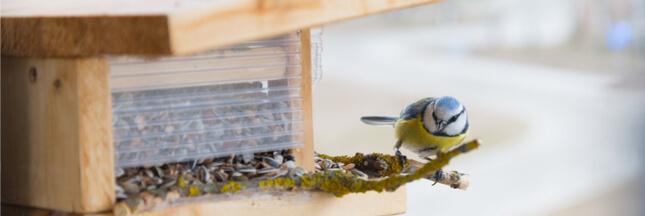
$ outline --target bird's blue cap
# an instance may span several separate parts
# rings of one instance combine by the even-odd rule
[[[458,109],[461,105],[461,103],[454,98],[449,96],[445,96],[440,98],[439,98],[436,103],[436,106],[441,108],[445,108],[450,110],[454,110]]]

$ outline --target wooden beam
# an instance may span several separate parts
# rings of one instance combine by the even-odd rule
[[[115,216],[128,216],[132,215],[141,216],[182,215],[200,216],[223,215],[227,216],[246,215],[362,215],[394,215],[406,213],[406,190],[404,185],[393,192],[385,192],[379,193],[371,191],[359,194],[349,194],[339,198],[324,192],[284,192],[272,194],[266,194],[260,193],[254,194],[249,197],[239,198],[233,198],[225,200],[206,202],[198,202],[189,204],[179,205],[154,211],[147,211],[132,213],[116,207],[114,213]]]
[[[304,147],[302,148],[293,150],[294,155],[296,158],[297,165],[308,171],[315,172],[314,161],[314,142],[313,117],[312,78],[311,55],[311,44],[310,29],[302,29],[300,33],[301,52],[300,56],[301,62],[301,70],[302,80],[301,82],[302,90],[304,129]]]
[[[2,204],[1,209],[2,213],[6,215],[34,216],[113,216],[113,212],[95,213],[84,214],[82,213],[74,213],[58,212],[49,210],[33,208],[21,206]]]
[[[158,55],[180,55],[194,53],[222,46],[279,35],[297,30],[348,19],[409,7],[436,2],[440,0],[247,0],[225,1],[195,1],[190,4],[176,0],[140,0],[136,1],[116,0],[97,0],[90,3],[74,2],[76,4],[52,4],[45,0],[3,0],[2,14],[2,54],[13,56],[87,56],[107,54]]]
[[[98,58],[80,59],[37,59],[2,57],[2,128],[2,151],[1,155],[3,176],[2,183],[2,202],[19,205],[69,212],[84,213],[98,212],[111,209],[115,200],[110,89],[108,83],[109,64],[103,59]]]

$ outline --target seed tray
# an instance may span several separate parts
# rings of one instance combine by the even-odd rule
[[[192,56],[170,57],[155,59],[131,58],[110,58],[110,79],[112,92],[113,134],[116,167],[148,166],[238,154],[298,148],[303,146],[303,108],[301,80],[300,41],[298,32],[265,40],[248,42],[238,45],[221,48]]]

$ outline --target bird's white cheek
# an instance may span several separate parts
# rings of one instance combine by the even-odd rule
[[[425,128],[429,131],[431,132],[435,132],[437,130],[436,123],[433,118],[432,115],[433,110],[430,108],[433,106],[428,106],[428,109],[427,107],[423,117],[424,123]]]
[[[467,114],[465,113],[459,117],[456,121],[448,125],[443,131],[444,132],[449,135],[456,135],[461,134],[461,133],[464,129],[466,125],[467,119]]]
[[[446,126],[443,130],[443,132],[449,135],[456,135],[460,133],[461,131],[458,126],[458,125],[455,124],[456,122]]]

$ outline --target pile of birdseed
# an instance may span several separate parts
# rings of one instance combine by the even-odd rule
[[[136,196],[145,191],[172,191],[183,185],[197,186],[231,182],[256,182],[276,179],[282,177],[293,178],[300,177],[307,172],[295,165],[295,157],[287,151],[273,151],[253,154],[251,158],[248,154],[189,162],[165,164],[160,166],[125,168],[117,168],[116,173],[116,188],[117,200],[122,200],[132,196]],[[339,171],[343,173],[352,174],[363,179],[369,178],[365,173],[355,168],[354,164],[345,164],[321,158],[316,153],[315,160],[316,172],[329,171]]]

